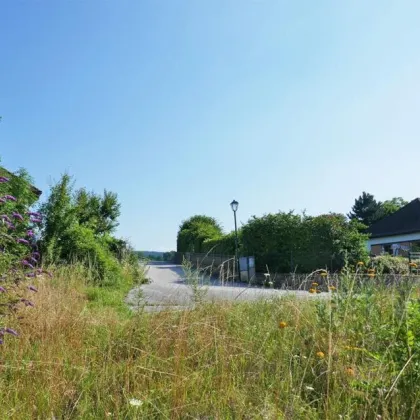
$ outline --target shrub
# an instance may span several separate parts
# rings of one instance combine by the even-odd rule
[[[408,258],[400,257],[396,257],[389,255],[381,255],[373,258],[373,265],[375,266],[378,273],[391,274],[399,274],[404,275],[409,274],[410,271],[409,266],[409,262]]]
[[[106,286],[116,284],[121,278],[121,267],[116,259],[112,254],[104,241],[99,241],[92,230],[84,226],[76,225],[67,229],[64,233],[61,239],[61,257],[65,263],[69,260],[81,262],[86,266],[91,268],[95,276],[93,276],[95,284]]]

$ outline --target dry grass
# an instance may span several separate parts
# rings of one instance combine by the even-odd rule
[[[100,419],[105,418],[259,419],[342,418],[411,418],[416,418],[418,407],[418,389],[413,389],[409,396],[398,391],[401,378],[409,372],[410,366],[397,379],[398,367],[384,361],[390,342],[376,335],[376,325],[369,325],[373,315],[383,316],[383,325],[387,326],[393,315],[392,297],[389,291],[378,291],[369,308],[387,305],[381,313],[370,314],[369,318],[358,308],[345,302],[324,302],[320,307],[317,303],[287,299],[269,302],[230,304],[202,304],[191,310],[153,314],[135,313],[130,316],[114,307],[89,303],[87,290],[80,272],[68,270],[51,281],[41,280],[35,300],[37,308],[24,310],[15,325],[21,335],[19,339],[9,338],[2,349],[0,383],[1,419],[60,418]],[[330,305],[336,305],[339,316],[331,318]],[[140,408],[129,404],[132,398],[142,401]],[[349,343],[364,349],[348,349]]]

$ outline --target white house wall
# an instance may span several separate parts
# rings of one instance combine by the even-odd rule
[[[420,241],[420,232],[416,233],[415,233],[403,235],[399,235],[384,237],[373,238],[368,240],[367,243],[367,247],[370,252],[372,246],[375,245],[383,245],[390,244],[407,242]]]

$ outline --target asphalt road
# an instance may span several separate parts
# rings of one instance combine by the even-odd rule
[[[194,305],[194,295],[193,288],[186,284],[185,274],[181,266],[177,265],[161,263],[152,263],[147,266],[148,271],[147,276],[151,283],[137,287],[130,291],[127,297],[127,303],[134,308],[141,306],[150,311],[157,311],[170,308],[179,309]],[[267,299],[288,295],[295,295],[299,297],[311,298],[316,296],[311,295],[305,291],[292,291],[269,289],[257,287],[250,287],[246,284],[221,284],[219,281],[207,279],[201,279],[202,285],[198,288],[198,292],[205,301],[224,301]],[[328,295],[325,292],[320,295]]]

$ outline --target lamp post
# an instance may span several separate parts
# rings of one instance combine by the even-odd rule
[[[240,281],[240,270],[238,254],[238,242],[237,223],[236,214],[238,207],[239,203],[235,200],[233,200],[230,204],[231,208],[234,213],[235,235],[235,261],[238,272],[238,277]]]

